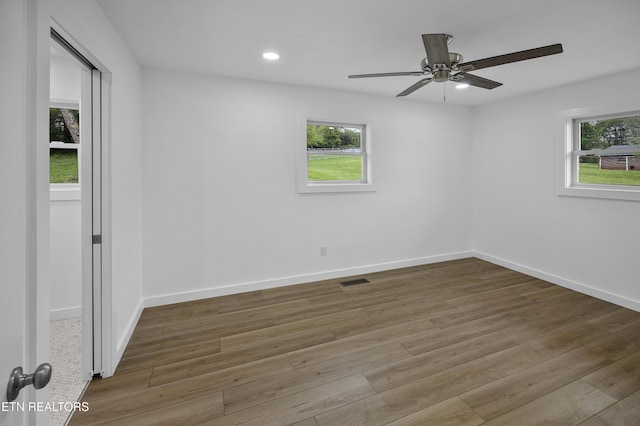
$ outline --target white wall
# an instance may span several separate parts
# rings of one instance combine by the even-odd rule
[[[112,224],[112,326],[119,355],[124,349],[130,332],[140,312],[142,300],[141,187],[141,140],[142,136],[141,103],[141,71],[139,65],[96,1],[78,0],[54,0],[51,7],[53,18],[76,40],[106,67],[111,76],[111,135],[110,139]]]
[[[640,310],[640,279],[637,265],[638,254],[640,203],[634,202],[562,197],[555,194],[556,143],[560,143],[557,136],[556,114],[563,110],[640,97],[640,70],[481,107],[474,109],[473,141],[474,157],[474,249],[487,258],[585,292]]]
[[[143,76],[143,236],[144,294],[150,305],[304,281],[325,277],[408,265],[470,254],[471,245],[471,202],[470,113],[468,108],[288,86],[177,72],[144,69]],[[371,125],[374,161],[378,182],[378,192],[349,194],[297,194],[295,183],[295,157],[297,138],[298,114],[305,111],[317,118],[362,120]],[[320,245],[328,246],[328,257],[320,257]]]
[[[50,211],[50,316],[51,320],[79,317],[82,312],[82,288],[81,215],[80,187],[62,190],[59,185],[57,191],[54,184],[49,205]],[[81,71],[79,63],[68,54],[52,49],[50,64],[50,100],[55,101],[72,102],[79,106],[81,91]]]
[[[72,101],[79,103],[81,93],[81,71],[79,67],[68,54],[55,53],[51,55],[50,76],[50,99],[56,101]]]
[[[81,315],[82,296],[81,273],[81,200],[51,200],[50,205],[50,307],[52,320],[76,317]]]

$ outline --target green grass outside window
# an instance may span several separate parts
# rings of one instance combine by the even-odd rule
[[[73,149],[50,149],[50,183],[78,183],[78,165],[77,150]]]
[[[640,186],[640,171],[636,170],[619,170],[599,169],[597,164],[581,163],[579,166],[579,175],[578,179],[580,183],[612,185],[617,185]]]
[[[308,156],[308,181],[362,181],[362,158],[359,156],[352,156],[312,154]]]

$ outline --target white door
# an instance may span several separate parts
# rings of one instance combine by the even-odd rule
[[[27,268],[27,196],[26,192],[27,174],[26,121],[24,117],[27,108],[26,101],[25,55],[18,50],[25,45],[16,42],[15,33],[20,34],[24,30],[21,24],[23,13],[21,1],[0,1],[0,57],[14,59],[0,64],[0,128],[8,130],[1,136],[0,173],[0,253],[0,337],[0,402],[2,406],[0,412],[0,425],[20,424],[25,413],[12,409],[7,403],[6,386],[11,371],[14,367],[24,365],[25,360],[26,298]]]
[[[40,269],[48,260],[40,257],[38,246],[47,235],[47,213],[38,211],[38,200],[46,195],[41,180],[47,178],[36,173],[46,159],[43,149],[37,157],[35,143],[39,138],[44,116],[37,116],[35,85],[38,53],[32,48],[39,42],[34,40],[35,15],[39,12],[34,3],[20,0],[1,0],[0,5],[0,77],[0,182],[0,426],[24,425],[27,419],[34,423],[36,414],[24,407],[26,401],[43,401],[46,396],[46,390],[36,394],[32,387],[22,390],[16,402],[23,406],[7,402],[7,384],[13,367],[23,367],[25,373],[33,373],[37,363],[47,362],[41,355],[47,353],[48,329],[43,320],[43,313],[47,315],[48,295],[46,285],[40,283],[41,275],[47,272]]]
[[[81,71],[80,108],[80,133],[81,147],[79,163],[82,198],[82,259],[83,353],[83,374],[85,379],[90,380],[95,375],[104,375],[106,363],[104,353],[107,346],[105,328],[108,318],[104,305],[103,266],[104,253],[102,240],[104,228],[103,214],[104,202],[102,195],[105,182],[103,174],[104,160],[103,152],[106,148],[102,142],[104,133],[103,122],[105,118],[103,113],[105,98],[103,92],[105,85],[102,72],[87,58],[87,53],[55,22],[51,29],[51,38],[57,46],[68,52],[73,62]]]
[[[109,350],[111,346],[110,333],[110,287],[104,282],[109,283],[110,259],[109,240],[110,232],[108,216],[109,204],[102,195],[108,190],[108,145],[103,141],[108,140],[105,123],[108,119],[108,77],[93,64],[99,64],[91,54],[83,48],[57,22],[52,22],[51,35],[54,42],[69,53],[81,70],[80,117],[80,138],[81,142],[80,177],[82,196],[82,266],[83,346],[84,360],[83,367],[85,378],[89,380],[96,375],[105,376],[111,372]]]
[[[81,69],[80,124],[81,139],[80,180],[82,188],[82,249],[83,335],[84,369],[87,381],[97,375],[104,377],[112,374],[110,350],[111,346],[110,309],[110,222],[109,218],[110,204],[104,194],[109,192],[109,162],[108,135],[109,75],[98,68],[104,68],[97,59],[60,26],[57,22],[52,21],[51,36],[54,41],[71,55]]]

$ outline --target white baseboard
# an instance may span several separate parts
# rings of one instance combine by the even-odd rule
[[[327,271],[295,276],[291,276],[259,281],[243,283],[188,292],[166,294],[166,295],[148,297],[144,299],[144,307],[151,307],[221,296],[297,284],[345,277],[421,265],[473,257],[474,253],[469,251],[441,255],[410,259],[336,270]]]
[[[476,251],[473,255],[478,258],[495,264],[551,283],[610,302],[620,306],[640,312],[640,301],[635,300],[599,289],[551,274],[497,257]]]
[[[82,315],[82,306],[77,306],[75,307],[58,309],[50,310],[50,321],[62,320],[65,319],[81,317]]]
[[[115,371],[115,370],[119,364],[122,357],[131,338],[137,324],[140,318],[144,308],[144,300],[140,300],[134,314],[126,325],[124,334],[120,338],[117,343],[114,364],[114,372],[109,372],[111,376]]]

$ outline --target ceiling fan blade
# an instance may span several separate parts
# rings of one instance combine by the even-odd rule
[[[427,57],[428,62],[432,70],[436,69],[435,64],[443,64],[449,67],[450,63],[448,44],[449,36],[445,34],[423,34],[422,37]]]
[[[491,80],[474,75],[462,72],[461,72],[450,78],[451,80],[459,83],[465,83],[474,86],[487,89],[493,89],[502,85],[502,83]]]
[[[409,72],[397,72],[383,73],[363,74],[353,75],[349,75],[348,78],[364,78],[375,77],[398,76],[420,76],[424,75],[424,71],[411,71]]]
[[[531,49],[506,54],[463,63],[458,65],[458,69],[462,71],[470,71],[506,64],[551,55],[558,54],[563,52],[562,44],[554,44],[547,46]]]
[[[419,80],[419,81],[403,91],[403,92],[399,93],[396,97],[401,97],[406,96],[422,87],[426,85],[432,81],[432,78],[424,78],[426,79]]]

